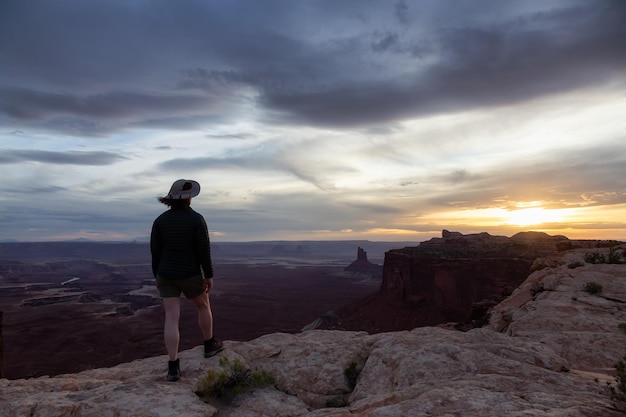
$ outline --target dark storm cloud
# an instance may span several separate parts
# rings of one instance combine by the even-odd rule
[[[397,44],[398,40],[398,34],[390,32],[382,34],[375,33],[371,45],[373,52],[384,52],[389,50]]]
[[[18,80],[34,79],[47,81],[61,87],[88,88],[137,82],[141,74],[153,73],[172,60],[176,60],[191,50],[200,47],[219,25],[215,15],[208,12],[201,2],[191,1],[178,2],[173,8],[171,3],[162,1],[143,2],[75,1],[62,2],[35,0],[28,2],[17,0],[4,0],[0,10],[0,48],[8,64],[6,70]]]
[[[305,167],[298,166],[287,158],[281,155],[265,155],[258,154],[247,157],[230,157],[218,158],[212,157],[182,158],[172,159],[158,165],[160,169],[174,172],[178,172],[182,170],[239,170],[244,169],[252,172],[257,171],[270,171],[287,173],[298,179],[322,189],[326,187],[325,183],[318,177],[321,173],[314,173],[314,171]]]
[[[86,204],[81,204],[81,209],[72,211],[31,205],[26,201],[6,202],[7,216],[0,216],[0,229],[9,235],[19,236],[22,241],[26,240],[30,237],[31,229],[35,230],[52,232],[52,235],[62,235],[68,231],[89,231],[96,227],[102,228],[93,232],[94,236],[105,231],[124,232],[129,230],[146,231],[149,227],[145,222],[134,217],[130,217],[125,213],[114,214],[114,207],[105,207],[109,212],[103,212],[102,208],[90,207]]]
[[[206,137],[216,139],[230,139],[245,140],[250,139],[255,137],[255,135],[248,133],[236,133],[234,134],[214,134],[206,135]]]
[[[0,164],[8,164],[19,163],[27,161],[54,164],[85,165],[91,165],[96,166],[109,165],[128,158],[116,153],[100,151],[90,152],[73,151],[61,152],[34,150],[3,150],[0,156]]]
[[[122,118],[128,115],[163,113],[188,108],[196,108],[200,105],[207,105],[207,99],[197,96],[144,94],[125,92],[114,92],[91,95],[80,95],[64,93],[46,93],[22,89],[1,89],[0,94],[0,111],[15,118],[24,119],[39,119],[59,114],[67,114],[97,118]]]
[[[76,136],[104,136],[125,127],[135,127],[185,129],[191,129],[224,119],[211,113],[212,104],[208,98],[191,94],[166,94],[122,92],[112,92],[97,94],[83,94],[55,93],[13,88],[14,89],[0,89],[0,115],[4,113],[15,122],[20,121],[27,123],[29,127]],[[200,115],[186,113],[202,113]]]
[[[267,169],[277,169],[268,160],[260,158],[228,157],[224,158],[206,157],[198,157],[194,158],[178,158],[169,160],[159,164],[159,168],[170,170],[191,169],[216,168],[235,168],[258,169],[264,170]]]
[[[223,48],[227,58],[231,55],[229,45],[245,33],[227,22],[237,16],[230,3],[223,5],[223,10],[214,10],[217,6],[198,1],[186,1],[174,4],[165,1],[143,2],[73,1],[63,2],[35,0],[27,4],[20,1],[6,0],[0,6],[0,116],[4,114],[18,127],[24,126],[89,136],[100,135],[128,126],[194,129],[199,123],[186,123],[189,119],[211,122],[212,106],[219,98],[215,89],[203,94],[175,91],[181,69],[188,68],[192,62],[209,60]],[[255,56],[247,56],[242,46],[243,66],[253,60]],[[279,54],[271,45],[265,45],[265,53]],[[228,114],[229,108],[221,106],[219,110]]]
[[[0,111],[14,119],[31,120],[59,114],[72,118],[120,119],[101,129],[114,129],[131,121],[142,126],[193,128],[166,113],[175,112],[183,117],[210,115],[208,104],[219,105],[236,96],[236,87],[254,88],[265,122],[339,126],[374,125],[434,113],[505,104],[609,81],[626,75],[626,2],[619,0],[583,3],[581,7],[555,7],[545,12],[508,14],[507,21],[493,22],[463,16],[467,11],[480,15],[465,2],[436,3],[380,2],[332,2],[300,3],[234,1],[230,2],[182,1],[173,6],[171,2],[66,2],[5,0],[0,7],[0,61],[5,80],[0,81]],[[507,8],[500,2],[481,3],[485,9],[500,11]],[[167,93],[173,90],[200,92],[204,95]],[[324,29],[304,31],[317,25]],[[133,93],[144,89],[155,93]]]
[[[415,60],[413,76],[335,85],[327,88],[307,91],[265,91],[262,103],[283,113],[286,120],[316,124],[344,125],[368,124],[418,116],[422,114],[512,103],[552,93],[566,91],[623,78],[626,74],[626,2],[615,1],[589,4],[581,8],[542,13],[513,21],[481,27],[463,27],[442,29],[428,40],[429,48],[419,48],[423,51],[430,50],[429,65]],[[398,40],[394,35],[388,34],[373,45],[382,50],[387,50],[399,42],[423,44],[421,39]],[[405,53],[411,50],[407,45]]]
[[[198,129],[203,128],[214,123],[219,124],[223,122],[226,118],[225,116],[212,114],[194,115],[184,116],[186,115],[174,116],[169,116],[165,114],[159,117],[142,119],[140,121],[129,123],[129,127],[150,128],[156,128],[180,130]]]
[[[6,184],[4,185],[6,186],[0,187],[0,192],[7,194],[21,194],[26,193],[49,194],[54,194],[62,192],[67,191],[67,188],[52,185],[48,186],[32,186],[16,188]]]
[[[397,18],[399,22],[405,25],[409,23],[408,11],[408,7],[405,1],[400,1],[395,4],[395,13]]]
[[[275,62],[286,53],[292,56],[296,43],[268,28],[281,24],[289,10],[280,2],[269,1],[262,3],[242,1],[212,2],[187,0],[174,3],[164,0],[147,2],[72,1],[62,2],[37,0],[27,3],[17,0],[4,0],[0,17],[0,49],[9,65],[4,69],[17,80],[42,79],[60,86],[91,90],[95,87],[106,91],[112,85],[130,86],[137,82],[144,85],[153,81],[166,87],[162,82],[182,68],[190,68],[189,62],[212,62],[217,69],[230,68],[245,68],[254,63]]]

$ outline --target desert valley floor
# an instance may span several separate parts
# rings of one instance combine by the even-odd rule
[[[115,267],[98,262],[93,264],[77,262],[68,266],[61,263],[45,265],[45,271],[37,271],[37,265],[30,265],[31,274],[23,264],[22,272],[17,274],[6,267],[0,295],[0,309],[3,313],[4,364],[2,376],[10,379],[69,373],[91,368],[106,367],[136,359],[164,354],[162,335],[163,309],[151,280],[149,265],[123,265]],[[344,265],[291,265],[231,263],[216,264],[215,286],[211,296],[216,336],[224,340],[246,341],[271,332],[297,332],[323,314],[360,299],[377,290],[381,281],[366,276],[344,272]],[[181,350],[202,344],[202,338],[196,323],[195,309],[190,301],[182,300]],[[91,275],[91,279],[83,278],[67,285],[59,285],[74,274]]]

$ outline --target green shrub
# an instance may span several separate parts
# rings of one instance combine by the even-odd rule
[[[574,269],[580,267],[582,267],[584,264],[582,262],[576,261],[569,264],[568,263],[568,268],[570,269]]]
[[[593,253],[589,253],[585,254],[585,259],[584,257],[585,262],[593,264],[602,264],[606,263],[606,257],[602,254],[598,252],[591,252]]]
[[[609,389],[609,393],[612,400],[619,404],[618,407],[622,408],[626,406],[626,356],[624,356],[622,360],[615,364],[616,373],[615,380],[615,384],[607,383]]]
[[[232,362],[226,357],[222,357],[219,362],[223,370],[218,372],[214,369],[209,369],[206,375],[199,383],[195,394],[204,400],[214,397],[229,403],[232,399],[246,390],[268,386],[275,384],[275,379],[272,374],[264,370],[256,371],[252,371],[244,366],[240,360],[236,359]]]
[[[360,371],[356,362],[353,361],[349,363],[349,364],[344,370],[344,374],[347,380],[349,386],[352,391],[356,386],[357,380],[360,373]]]
[[[609,247],[609,252],[608,256],[598,252],[594,252],[585,254],[585,262],[593,264],[620,264],[624,263],[622,251],[617,250],[614,246]]]
[[[607,263],[612,264],[619,264],[623,263],[622,257],[622,253],[614,248],[615,247],[611,247],[609,250],[609,254],[607,259]]]
[[[586,292],[590,294],[595,294],[599,293],[603,291],[603,289],[602,285],[595,282],[588,282],[584,284],[583,289]]]
[[[618,327],[619,328],[625,332],[626,332],[626,323],[624,322],[623,322],[619,324]]]

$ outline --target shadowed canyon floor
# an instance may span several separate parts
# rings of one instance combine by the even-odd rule
[[[156,290],[151,284],[147,265],[116,267],[112,273],[104,264],[92,265],[69,263],[57,266],[58,270],[7,274],[13,283],[4,283],[0,297],[0,310],[4,310],[4,377],[11,379],[76,372],[87,369],[111,366],[136,359],[164,354],[162,331],[163,311]],[[246,341],[271,332],[297,332],[323,314],[359,299],[377,290],[379,283],[366,277],[345,273],[342,267],[303,266],[289,267],[271,265],[245,266],[234,264],[216,265],[215,289],[211,298],[215,322],[215,334],[223,340]],[[195,306],[183,299],[181,322],[181,351],[201,344],[201,336],[196,323]],[[74,274],[92,276],[62,287],[58,284]],[[112,280],[117,285],[108,285]]]

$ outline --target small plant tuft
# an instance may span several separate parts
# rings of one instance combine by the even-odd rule
[[[236,396],[250,389],[268,386],[275,384],[275,379],[271,373],[263,370],[253,372],[249,369],[238,359],[231,362],[227,357],[221,357],[219,363],[223,370],[218,372],[214,369],[209,369],[206,375],[199,383],[195,393],[205,401],[212,397],[219,399],[227,403],[231,402]]]
[[[626,356],[624,356],[622,360],[618,361],[615,365],[616,373],[615,380],[615,384],[607,383],[609,390],[609,394],[612,400],[616,402],[618,406],[618,408],[622,409],[626,407]]]
[[[624,251],[617,250],[614,246],[610,246],[608,256],[598,252],[587,253],[584,258],[585,262],[593,264],[620,264],[624,263],[623,254]]]
[[[603,289],[602,285],[596,282],[588,282],[584,284],[583,289],[586,292],[593,295],[593,294],[597,294],[603,291]]]
[[[595,264],[602,264],[606,263],[606,257],[601,253],[597,252],[594,252],[590,253],[586,253],[584,259],[586,263]]]
[[[347,380],[349,386],[352,391],[356,386],[358,377],[360,373],[360,370],[358,369],[358,365],[355,361],[351,361],[348,365],[344,370],[344,374]]]
[[[612,245],[609,250],[609,254],[607,259],[607,263],[612,264],[620,264],[624,262],[622,258],[622,253],[614,248]]]
[[[619,328],[625,332],[626,332],[626,322],[623,322],[619,324],[618,327]]]

